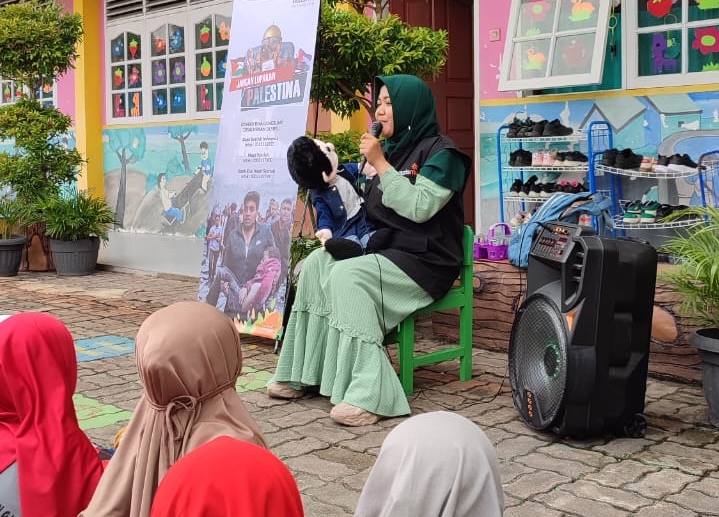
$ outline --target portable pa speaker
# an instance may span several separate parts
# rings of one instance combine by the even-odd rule
[[[527,296],[517,312],[510,336],[509,353],[509,371],[514,403],[526,424],[535,429],[548,429],[565,436],[582,436],[621,432],[629,436],[644,436],[646,421],[643,415],[657,263],[656,251],[648,244],[632,240],[603,238],[590,234],[587,227],[555,221],[543,224],[543,231],[534,242],[530,251],[527,275]]]

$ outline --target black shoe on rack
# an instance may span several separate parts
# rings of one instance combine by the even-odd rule
[[[508,125],[508,131],[506,136],[509,138],[516,138],[518,130],[522,127],[522,121],[515,117],[512,122]]]
[[[567,136],[573,134],[573,129],[562,125],[558,119],[555,119],[550,122],[548,122],[544,125],[542,136]]]
[[[523,184],[521,179],[515,179],[511,186],[510,187],[509,192],[509,196],[518,196],[522,190],[522,186]]]
[[[669,171],[681,173],[697,173],[697,164],[686,154],[678,155],[680,154],[675,154],[669,158],[669,163],[667,167]]]
[[[521,150],[515,150],[517,151],[510,152],[510,156],[508,164],[513,167],[516,166],[517,158],[517,157]]]
[[[543,132],[545,127],[548,122],[547,120],[542,120],[533,124],[531,131],[526,135],[529,137],[539,137],[543,136]]]
[[[532,162],[532,153],[526,150],[520,149],[516,155],[515,166],[520,167],[526,167],[531,166]]]
[[[629,148],[620,151],[617,155],[615,165],[616,168],[625,169],[631,169],[638,170],[642,162],[643,156],[636,154]]]
[[[669,161],[670,157],[668,156],[658,155],[657,162],[653,168],[653,172],[658,173],[666,173],[670,172],[669,167],[668,169]]]
[[[584,165],[588,163],[588,157],[584,154],[578,151],[568,151],[565,156],[565,165],[567,166],[576,167]]]
[[[611,148],[613,149],[608,149],[603,152],[602,155],[601,165],[608,167],[615,167],[616,163],[616,159],[619,152],[617,149]]]

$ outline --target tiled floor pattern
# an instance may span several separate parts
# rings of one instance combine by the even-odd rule
[[[132,413],[110,404],[105,404],[77,393],[73,398],[80,426],[85,431],[104,427],[120,423],[129,420]],[[78,362],[92,361],[134,353],[134,341],[129,338],[113,335],[104,335],[91,338],[76,340],[75,345]],[[238,393],[254,391],[263,389],[267,382],[272,376],[271,372],[259,370],[244,365],[242,375],[238,378],[236,389]]]

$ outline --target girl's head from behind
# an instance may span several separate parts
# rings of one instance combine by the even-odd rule
[[[71,398],[77,384],[77,366],[73,338],[65,325],[53,316],[43,313],[21,313],[10,317],[0,323],[0,399],[0,406],[9,409],[14,406],[12,402],[12,393],[20,388],[31,390],[33,399],[38,405],[48,403],[52,400],[60,404],[71,404]]]
[[[151,517],[165,517],[183,515],[224,517],[265,516],[300,517],[304,515],[301,498],[295,480],[287,467],[269,451],[246,441],[223,436],[202,445],[179,460],[168,472],[159,486],[153,502]]]
[[[231,320],[216,308],[204,302],[177,302],[155,312],[144,321],[138,332],[136,340],[136,357],[138,372],[150,402],[156,405],[165,406],[178,397],[192,397],[196,399],[216,393],[234,385],[241,371],[242,359],[239,334]]]

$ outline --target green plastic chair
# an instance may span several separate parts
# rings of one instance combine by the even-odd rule
[[[459,284],[452,287],[444,297],[417,311],[408,317],[386,336],[385,344],[398,343],[399,377],[406,395],[413,395],[413,377],[415,368],[425,365],[438,363],[458,358],[460,359],[460,380],[465,381],[470,380],[472,376],[473,295],[473,264],[474,232],[470,226],[465,225],[463,239],[464,256],[461,268]],[[459,307],[459,342],[457,346],[448,347],[422,354],[415,354],[414,350],[415,318],[419,315]]]

